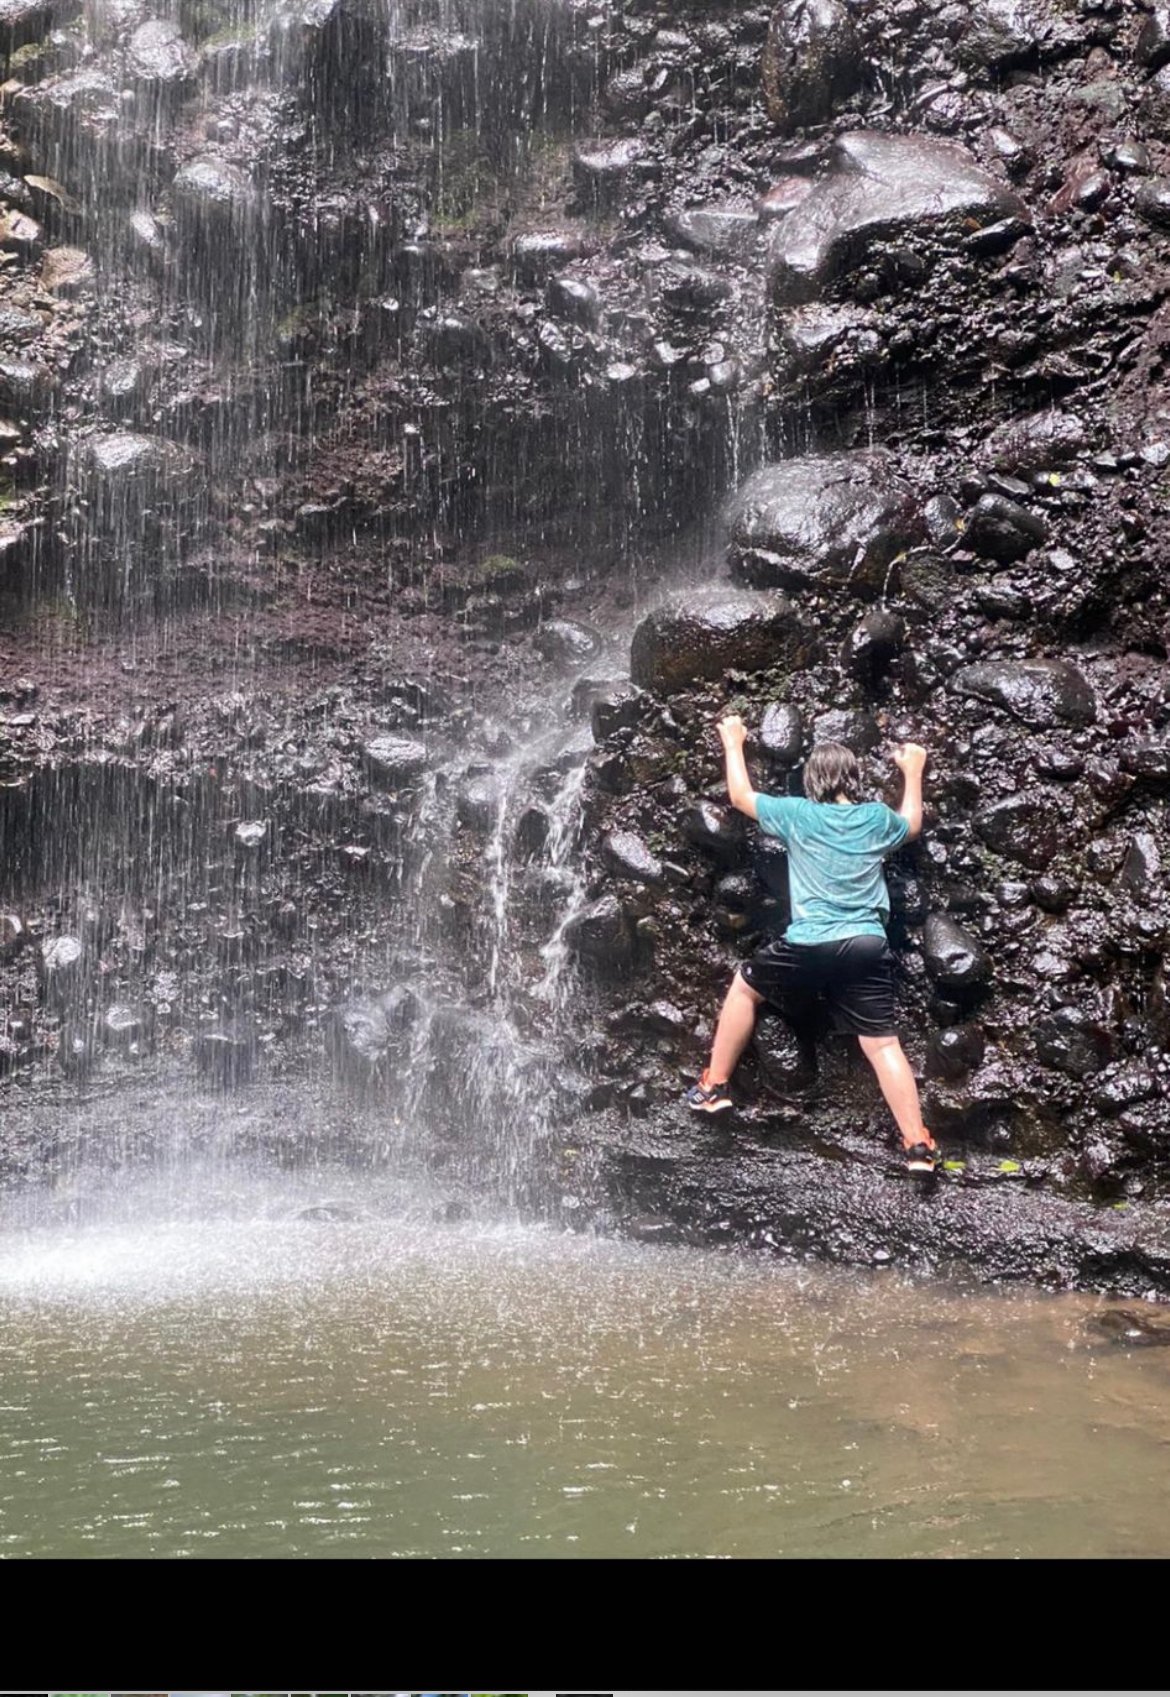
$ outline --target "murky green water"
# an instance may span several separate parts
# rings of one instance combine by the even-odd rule
[[[887,1272],[867,1276],[552,1235],[530,1227],[434,1226],[423,1207],[351,1222],[287,1218],[307,1197],[269,1186],[206,1199],[215,1219],[122,1218],[83,1225],[7,1223],[0,1248],[0,1550],[9,1555],[517,1555],[548,1556],[1165,1555],[1170,1553],[1170,1350],[1118,1348],[1094,1334],[1095,1300],[933,1288]]]

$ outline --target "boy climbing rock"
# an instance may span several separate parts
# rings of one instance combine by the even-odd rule
[[[851,750],[835,742],[815,746],[804,769],[805,798],[768,796],[754,791],[744,762],[745,726],[740,716],[730,715],[719,722],[730,801],[769,834],[780,839],[788,851],[792,919],[784,937],[765,944],[736,973],[720,1013],[709,1064],[685,1098],[692,1110],[715,1115],[734,1106],[726,1086],[753,1032],[758,1009],[766,1001],[782,1008],[797,996],[823,994],[838,1030],[856,1034],[902,1135],[906,1165],[911,1172],[934,1172],[942,1156],[924,1123],[914,1076],[896,1034],[890,953],[884,927],[890,905],[881,863],[888,854],[919,835],[922,822],[922,776],[927,750],[909,742],[892,755],[904,778],[903,797],[897,813],[882,803],[862,800],[860,765]]]

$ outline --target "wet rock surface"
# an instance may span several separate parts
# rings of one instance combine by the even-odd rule
[[[525,1200],[572,1219],[845,1260],[975,1264],[986,1275],[1170,1291],[1163,1230],[1170,755],[1166,533],[1170,50],[1158,8],[896,4],[516,6],[394,25],[382,8],[327,4],[259,29],[214,5],[163,23],[145,5],[84,9],[17,0],[0,14],[8,54],[0,305],[0,810],[6,848],[0,954],[5,1173],[52,1172],[56,1149],[37,1092],[139,1090],[176,1073],[215,1093],[328,1073],[377,1108],[365,1150],[388,1150],[379,1095],[408,1059],[434,1162],[525,1170]],[[954,1166],[929,1196],[889,1168],[884,1111],[852,1045],[770,1019],[737,1081],[743,1105],[731,1135],[693,1124],[679,1108],[734,964],[786,921],[786,857],[725,807],[714,719],[731,708],[748,718],[756,782],[795,794],[811,740],[836,734],[859,750],[872,791],[898,799],[885,751],[908,736],[930,747],[925,835],[889,865],[899,1006],[928,1111]],[[573,698],[582,740],[523,765],[552,700]],[[483,1128],[537,1122],[525,1159],[502,1155]],[[395,1026],[385,986],[421,982],[417,1009]],[[634,640],[632,690],[601,639]],[[678,540],[693,521],[708,527],[700,562]],[[730,546],[710,539],[724,502]]]

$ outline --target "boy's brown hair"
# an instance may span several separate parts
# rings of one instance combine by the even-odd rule
[[[844,795],[852,804],[863,800],[861,771],[856,755],[841,743],[827,742],[814,747],[804,768],[803,780],[806,797],[815,802],[832,802],[839,795]]]

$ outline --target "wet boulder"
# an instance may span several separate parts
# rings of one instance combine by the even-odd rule
[[[116,139],[124,114],[120,89],[108,72],[92,68],[63,73],[17,91],[12,100],[13,121],[21,134],[35,139],[41,151],[37,168],[51,176],[67,175],[77,148],[87,143],[98,148]]]
[[[932,913],[927,917],[923,931],[922,946],[924,964],[932,982],[941,988],[949,990],[970,990],[985,984],[990,976],[990,959],[980,943],[962,926],[947,913]]]
[[[85,250],[73,247],[55,247],[44,253],[41,268],[41,287],[47,292],[60,296],[73,296],[83,293],[92,287],[95,277],[94,261]]]
[[[68,935],[61,935],[47,940],[42,945],[39,964],[41,984],[46,1000],[52,1005],[61,1006],[75,999],[83,987],[85,976],[85,951],[80,938]]]
[[[198,458],[190,449],[161,437],[126,431],[106,431],[87,438],[76,448],[73,461],[75,479],[84,489],[97,518],[119,535],[119,546],[134,538],[125,532],[125,523],[133,518],[135,531],[152,530],[165,509],[176,515],[199,495]]]
[[[1114,1059],[1115,1045],[1112,1036],[1090,1011],[1070,1006],[1060,1008],[1037,1024],[1034,1035],[1036,1055],[1044,1065],[1080,1079],[1100,1071]]]
[[[690,208],[667,217],[664,222],[668,235],[680,244],[697,252],[732,259],[749,257],[753,251],[760,231],[759,217],[754,208],[734,205]]]
[[[363,751],[364,764],[372,777],[377,781],[393,786],[415,782],[421,777],[428,764],[428,753],[425,745],[414,739],[389,734],[375,737],[365,744]]]
[[[1154,177],[1143,183],[1136,192],[1134,199],[1135,210],[1150,224],[1161,229],[1170,229],[1170,177]]]
[[[1138,831],[1130,839],[1118,876],[1118,885],[1137,901],[1148,902],[1160,894],[1161,878],[1161,855],[1156,837],[1149,831]]]
[[[58,1037],[56,1055],[58,1064],[65,1073],[76,1078],[83,1078],[94,1069],[100,1057],[100,1047],[96,1030],[91,1023],[83,1021],[67,1021],[62,1027]]]
[[[543,658],[563,664],[583,664],[597,652],[601,645],[599,633],[582,624],[569,620],[549,620],[539,627],[534,636],[534,644]]]
[[[844,646],[841,665],[859,682],[872,686],[883,676],[905,644],[905,626],[902,618],[886,609],[867,614],[852,630]]]
[[[957,55],[961,64],[968,68],[1000,73],[1036,62],[1042,41],[1049,35],[1050,19],[1047,7],[1038,0],[978,0],[970,7],[967,23],[957,44]]]
[[[989,464],[999,471],[1015,475],[1032,473],[1065,463],[1076,458],[1086,448],[1088,433],[1084,421],[1077,415],[1054,408],[1007,421],[992,431],[984,444],[983,454]]]
[[[600,322],[602,310],[602,298],[596,287],[586,280],[566,277],[554,277],[549,283],[547,296],[550,311],[559,318],[586,328],[595,328]]]
[[[662,862],[650,849],[642,837],[631,831],[618,831],[610,834],[602,843],[602,852],[608,864],[617,876],[651,884],[661,884],[666,880]]]
[[[258,209],[258,198],[255,185],[245,172],[227,160],[208,155],[191,160],[177,172],[172,185],[172,195],[176,217],[182,225],[204,232],[227,230],[247,222]]]
[[[583,143],[575,150],[572,160],[573,177],[579,196],[586,205],[600,209],[611,207],[621,199],[630,183],[648,163],[649,157],[645,142],[635,136],[609,140]]]
[[[634,945],[632,928],[621,904],[615,896],[607,895],[598,899],[572,918],[565,927],[564,940],[570,955],[602,978],[618,978],[628,975],[633,963]]]
[[[1065,660],[1003,660],[980,662],[959,668],[949,679],[948,688],[955,694],[975,697],[1002,708],[1024,723],[1035,728],[1047,728],[1055,724],[1082,725],[1093,723],[1098,715],[1092,687],[1078,669]]]
[[[762,1018],[757,1024],[753,1039],[753,1048],[758,1071],[765,1090],[782,1098],[794,1094],[798,1095],[811,1088],[816,1082],[817,1066],[815,1047],[797,1034],[781,1016]]]
[[[782,595],[727,587],[680,592],[642,620],[636,629],[631,648],[631,677],[638,686],[669,693],[699,681],[719,678],[728,669],[755,670],[781,663],[795,663],[808,646],[808,633],[794,606]]]
[[[770,293],[778,305],[796,305],[817,299],[834,280],[855,266],[876,241],[953,238],[968,239],[975,228],[1014,219],[1023,230],[1031,219],[1016,193],[983,169],[965,149],[927,137],[851,131],[834,142],[827,171],[817,181],[814,191],[774,226],[769,239]]]
[[[861,365],[876,362],[884,348],[868,310],[851,302],[835,303],[813,302],[789,309],[780,316],[777,326],[779,346],[785,358],[786,375],[790,378],[801,377],[825,368],[831,360],[835,371],[846,361]]]
[[[799,762],[804,743],[804,726],[799,709],[788,703],[774,703],[764,711],[755,739],[759,752],[778,767],[793,767]]]
[[[827,742],[839,743],[850,749],[860,758],[873,751],[881,742],[881,730],[873,715],[863,710],[833,709],[814,718],[812,729],[813,746]]]
[[[697,803],[687,812],[683,822],[683,832],[688,842],[717,860],[726,863],[734,862],[741,858],[744,850],[745,834],[744,816],[731,807],[704,800]]]
[[[831,117],[838,101],[858,90],[866,61],[855,33],[852,10],[845,0],[784,0],[773,9],[765,44],[762,68],[765,98],[770,119],[785,133],[799,126],[821,123]]]
[[[500,779],[491,772],[472,776],[458,790],[455,801],[457,819],[464,828],[482,835],[488,833],[499,821],[502,792]]]
[[[154,1010],[147,1005],[134,1003],[117,1002],[111,1005],[106,1011],[101,1024],[102,1035],[108,1045],[132,1054],[138,1053],[152,1035]]]
[[[1047,799],[1031,794],[1023,794],[1005,798],[975,815],[974,826],[977,835],[997,854],[1037,870],[1047,867],[1067,834],[1067,825]]]
[[[351,1083],[365,1085],[385,1077],[393,1066],[401,1062],[409,1045],[410,1036],[422,1016],[422,1005],[415,993],[405,986],[397,986],[388,992],[354,998],[335,1009],[330,1028],[330,1047],[335,1069]]]
[[[136,82],[156,89],[180,88],[194,78],[198,65],[197,55],[185,41],[175,23],[160,19],[150,19],[139,26],[131,36],[127,49],[127,69]]]
[[[955,1024],[932,1034],[927,1051],[926,1064],[928,1076],[955,1081],[964,1078],[981,1065],[985,1051],[985,1038],[981,1028],[974,1024]]]
[[[966,524],[965,545],[982,557],[1006,563],[1020,560],[1047,539],[1049,526],[1042,515],[1001,494],[989,492],[979,498]]]
[[[892,457],[880,450],[866,453],[806,456],[764,467],[747,480],[733,501],[731,520],[731,568],[736,580],[760,588],[795,585],[847,589],[870,596],[883,589],[892,560],[918,535],[920,523],[914,493],[897,472]]]
[[[551,229],[525,232],[516,238],[511,247],[512,268],[520,283],[529,284],[541,282],[582,254],[585,245],[579,233],[570,230]]]

